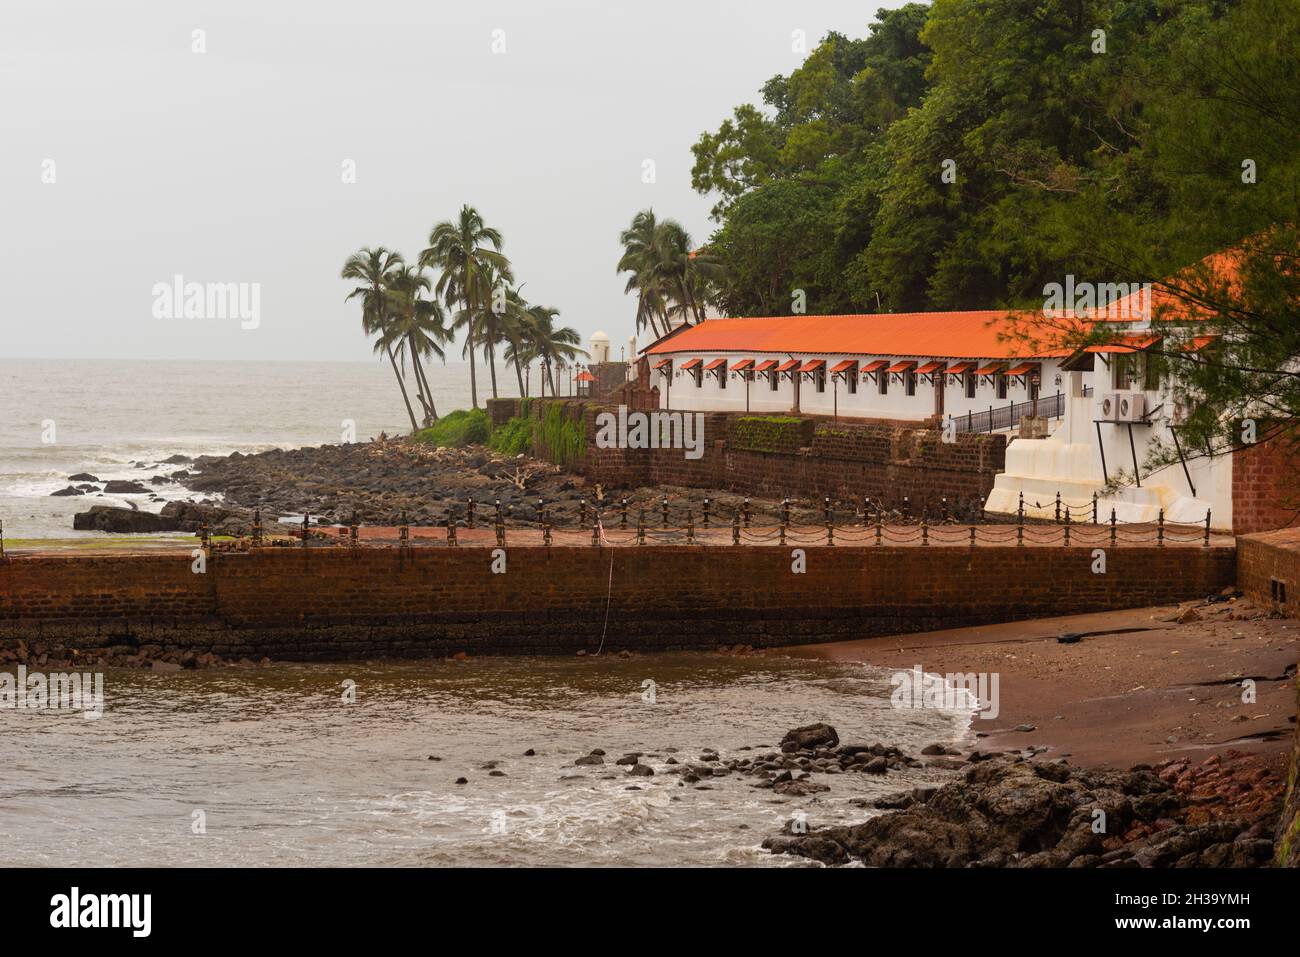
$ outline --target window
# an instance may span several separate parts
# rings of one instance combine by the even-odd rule
[[[846,385],[848,394],[853,395],[857,394],[858,384],[858,376],[855,368],[849,371],[851,372],[846,376]]]
[[[778,391],[779,385],[779,373],[772,371],[766,373],[769,384],[770,391],[774,392]]]
[[[826,386],[826,371],[823,369],[818,369],[814,374],[816,393],[824,393]]]
[[[724,390],[727,388],[728,373],[725,368],[720,369],[718,373],[719,389]]]
[[[1147,391],[1159,391],[1161,387],[1161,377],[1160,358],[1147,353],[1143,355],[1144,363],[1143,389]]]
[[[905,393],[909,396],[914,396],[916,391],[917,375],[914,371],[910,371],[904,372]]]
[[[1136,353],[1117,353],[1112,360],[1114,387],[1118,390],[1126,390],[1131,388],[1136,371]]]
[[[698,364],[692,369],[692,374],[694,378],[696,388],[702,388],[703,378],[703,373],[702,364]]]
[[[976,395],[977,379],[974,370],[963,373],[964,377],[965,396],[969,399],[974,399]]]
[[[1008,376],[999,372],[996,378],[997,396],[998,399],[1006,399],[1008,394]]]
[[[878,390],[880,395],[888,395],[889,373],[883,368],[877,373],[878,379]]]

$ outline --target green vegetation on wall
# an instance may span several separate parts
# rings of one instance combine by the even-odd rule
[[[806,444],[804,419],[791,416],[743,416],[735,419],[730,425],[729,444],[734,448],[770,452],[785,452],[792,451]]]
[[[586,435],[581,420],[575,422],[567,407],[558,403],[548,403],[541,417],[533,422],[532,442],[534,450],[539,454],[546,454],[555,463],[565,467],[571,466],[586,458]]]

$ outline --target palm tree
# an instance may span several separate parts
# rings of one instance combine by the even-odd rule
[[[657,339],[669,329],[660,330],[659,319],[666,316],[666,306],[661,278],[658,273],[655,253],[658,225],[653,209],[647,209],[636,214],[629,229],[622,231],[619,239],[625,250],[617,265],[617,273],[630,272],[624,293],[637,292],[636,328],[638,332],[649,326]]]
[[[380,336],[375,347],[376,354],[387,355],[399,385],[413,431],[419,431],[403,378],[392,349],[392,337],[385,334],[388,323],[387,294],[388,285],[394,274],[404,263],[401,255],[380,246],[372,248],[363,248],[348,258],[341,272],[341,278],[361,281],[364,285],[357,286],[344,300],[361,297],[363,312],[363,328],[367,336]]]
[[[480,214],[472,207],[464,204],[456,221],[445,221],[436,225],[430,233],[429,246],[421,254],[419,261],[421,266],[433,267],[441,272],[435,291],[449,305],[459,302],[462,308],[456,323],[465,325],[467,330],[467,345],[471,366],[471,398],[473,407],[477,408],[477,393],[475,343],[475,309],[491,297],[490,273],[494,271],[499,281],[513,281],[508,260],[501,253],[502,238],[499,231],[485,225]]]
[[[401,337],[397,353],[398,357],[409,356],[417,385],[417,396],[423,408],[425,428],[431,425],[438,417],[429,382],[423,368],[423,359],[432,355],[445,360],[443,345],[449,338],[450,334],[445,325],[445,312],[439,302],[422,298],[419,293],[428,291],[433,287],[430,281],[420,268],[404,265],[394,271],[389,281],[388,304],[391,325]]]
[[[651,208],[636,213],[629,228],[621,233],[619,238],[624,250],[616,271],[630,273],[625,288],[626,293],[637,292],[636,320],[638,331],[647,326],[658,336],[671,331],[673,317],[689,323],[703,321],[705,304],[716,299],[715,284],[721,277],[721,264],[707,250],[694,250],[690,234],[675,220],[658,220]]]
[[[544,398],[546,381],[549,375],[553,396],[557,393],[555,374],[555,365],[574,360],[578,355],[587,356],[586,351],[579,348],[580,336],[574,329],[567,327],[556,328],[554,322],[560,311],[552,307],[534,306],[528,309],[530,319],[527,344],[530,353],[542,362],[542,394]]]

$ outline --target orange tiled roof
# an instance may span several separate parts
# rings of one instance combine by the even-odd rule
[[[710,319],[665,338],[647,349],[650,354],[729,352],[757,354],[809,354],[878,356],[883,355],[955,358],[1024,358],[1034,352],[1023,340],[999,338],[1015,332],[1006,310],[984,311]]]

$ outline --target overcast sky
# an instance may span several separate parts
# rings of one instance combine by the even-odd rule
[[[835,0],[505,0],[465,3],[429,2],[56,2],[8,3],[0,14],[0,286],[3,290],[0,357],[368,359],[370,352],[338,271],[351,251],[379,243],[416,257],[434,224],[470,202],[502,233],[527,299],[554,306],[583,337],[604,328],[617,350],[631,332],[632,307],[615,272],[618,233],[643,206],[681,220],[698,242],[708,237],[710,200],[690,189],[691,144],[742,102],[756,102],[762,82],[799,64],[791,33],[805,30],[810,46],[831,29],[862,37],[877,8],[899,2]],[[180,274],[186,282],[260,284],[258,325],[217,318],[158,318],[154,288]],[[656,183],[641,182],[645,159],[656,162]],[[343,183],[344,161],[355,161],[355,183]],[[193,53],[197,29],[207,52]]]

